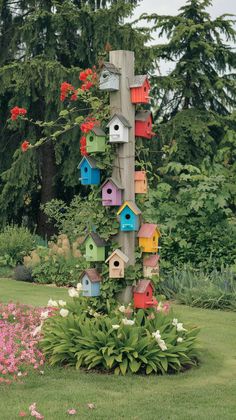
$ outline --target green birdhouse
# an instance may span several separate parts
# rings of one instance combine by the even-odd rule
[[[92,232],[88,234],[84,240],[85,248],[85,255],[86,261],[105,261],[105,249],[106,243],[97,233],[93,232]]]
[[[106,135],[104,131],[99,127],[95,126],[86,136],[86,149],[88,153],[100,152],[104,152],[106,148]]]

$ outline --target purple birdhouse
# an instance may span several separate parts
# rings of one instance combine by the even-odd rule
[[[122,203],[122,192],[123,188],[118,181],[113,178],[108,178],[102,185],[102,205],[105,206],[120,206]]]

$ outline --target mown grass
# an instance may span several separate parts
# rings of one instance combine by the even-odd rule
[[[5,385],[0,387],[0,418],[4,420],[13,420],[19,418],[18,413],[21,409],[26,411],[29,404],[36,401],[39,411],[45,415],[45,420],[63,420],[69,417],[66,413],[67,408],[76,407],[78,414],[72,418],[103,420],[108,419],[157,420],[225,419],[236,419],[236,332],[236,314],[231,312],[213,311],[174,305],[175,314],[185,323],[195,324],[200,326],[201,361],[200,366],[177,376],[134,376],[118,377],[93,373],[77,372],[72,369],[46,368],[44,375],[33,373],[20,384]],[[12,300],[42,306],[46,304],[49,297],[57,299],[66,297],[68,292],[64,289],[57,289],[8,280],[0,280],[0,299],[5,301]],[[89,410],[87,406],[91,401],[97,407],[93,410]]]

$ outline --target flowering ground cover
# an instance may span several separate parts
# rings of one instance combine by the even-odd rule
[[[126,418],[131,420],[178,419],[235,419],[236,405],[236,361],[235,357],[236,339],[236,313],[213,311],[174,305],[176,316],[187,323],[195,323],[201,327],[200,338],[203,349],[201,353],[201,366],[190,370],[181,375],[161,376],[123,376],[104,375],[93,373],[77,372],[73,369],[52,368],[44,366],[42,375],[39,370],[29,369],[28,375],[20,380],[9,384],[0,384],[0,418],[7,420],[14,420],[18,418],[20,412],[26,413],[26,418],[31,418],[29,408],[35,402],[37,411],[43,415],[46,420],[63,420],[71,417],[95,420],[118,419]],[[43,307],[47,304],[48,298],[62,299],[66,300],[68,295],[66,290],[41,286],[35,287],[26,283],[16,282],[9,280],[0,280],[0,297],[6,301],[16,295],[14,300]]]

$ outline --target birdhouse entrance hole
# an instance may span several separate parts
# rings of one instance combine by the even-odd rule
[[[130,214],[126,214],[125,217],[128,221],[131,217]]]
[[[119,130],[119,125],[117,124],[115,125],[114,126],[114,130],[117,131]]]
[[[84,172],[88,172],[88,168],[86,166],[84,169]]]
[[[85,284],[88,285],[89,283],[89,282],[86,278]]]
[[[149,292],[148,293],[147,291],[146,296],[149,296]]]
[[[119,267],[120,264],[119,261],[115,260],[117,261],[114,261],[114,265],[115,267]]]
[[[91,142],[94,140],[93,136],[90,136],[89,139],[90,143]]]
[[[104,72],[102,76],[104,79],[108,79],[107,78],[109,75],[109,73]]]
[[[110,188],[108,188],[107,191],[108,194],[111,194],[112,193],[112,189]]]
[[[89,246],[90,250],[94,249],[93,248],[93,245],[91,243]]]

